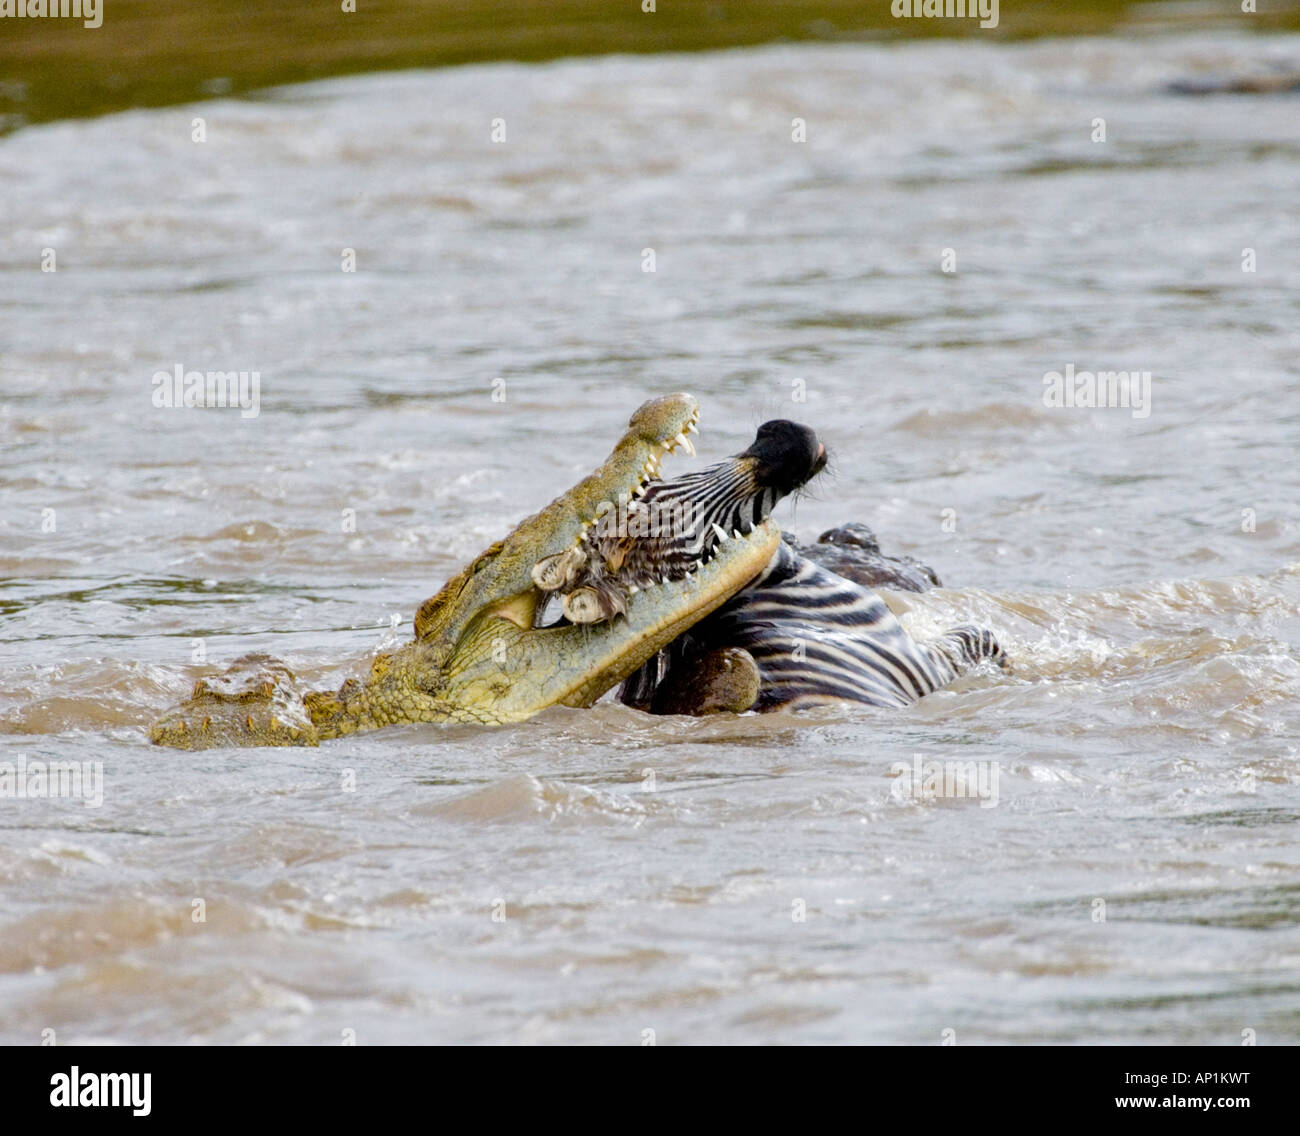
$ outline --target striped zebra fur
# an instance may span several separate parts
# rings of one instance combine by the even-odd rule
[[[625,704],[647,708],[657,687],[672,673],[691,675],[707,653],[738,647],[751,654],[760,672],[760,693],[752,709],[766,711],[782,707],[797,709],[828,703],[852,702],[881,707],[903,707],[951,683],[961,672],[986,659],[1005,666],[1005,656],[992,631],[971,625],[957,626],[927,644],[913,641],[878,594],[829,571],[783,543],[759,578],[649,662],[623,684],[618,696]]]
[[[930,643],[915,643],[876,592],[841,577],[782,543],[762,574],[745,589],[647,663],[623,684],[618,696],[627,704],[648,708],[670,671],[689,685],[704,655],[736,647],[750,653],[760,674],[757,710],[849,701],[884,707],[903,707],[953,681],[962,671],[986,658],[1004,665],[1003,652],[991,631],[968,625],[953,628]],[[626,532],[598,540],[592,562],[625,584],[681,578],[713,555],[718,543],[765,520],[781,498],[817,473],[824,462],[824,450],[808,428],[779,421],[762,426],[754,446],[742,454],[696,472],[650,483],[628,509]]]
[[[902,707],[952,682],[962,671],[986,658],[1002,664],[1003,652],[992,632],[970,625],[955,627],[929,644],[913,641],[878,594],[838,576],[782,544],[762,575],[751,585],[687,634],[681,653],[740,646],[757,662],[762,681],[757,710],[847,701],[885,707]]]
[[[617,563],[617,576],[622,582],[638,586],[659,582],[662,578],[679,579],[710,558],[719,541],[738,531],[746,533],[768,516],[781,496],[776,489],[756,486],[752,461],[732,457],[707,468],[666,481],[651,482],[642,496],[627,505],[625,532],[597,538],[597,551],[600,561]]]

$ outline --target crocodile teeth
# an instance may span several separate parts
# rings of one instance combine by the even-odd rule
[[[742,534],[738,528],[733,530],[733,535],[735,539],[743,539]]]
[[[724,543],[730,538],[724,529],[717,523],[713,521],[712,527],[720,542]]]
[[[685,433],[679,432],[675,439],[676,443],[684,447],[691,457],[696,457],[696,452],[693,445]]]

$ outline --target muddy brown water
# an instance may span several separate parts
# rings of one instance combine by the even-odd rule
[[[1294,41],[1224,34],[1064,41],[811,46],[372,76],[22,131],[1,140],[3,263],[0,762],[102,762],[102,802],[0,798],[0,1039],[191,1042],[453,1041],[642,1043],[875,1041],[1227,1043],[1300,1040],[1300,531],[1297,527],[1300,115],[1287,97],[1174,98],[1161,90],[1173,78],[1249,70],[1291,57]],[[937,568],[948,589],[890,600],[920,635],[966,620],[996,627],[1015,663],[1010,675],[979,672],[902,713],[843,707],[802,715],[657,720],[607,703],[500,729],[412,725],[301,750],[162,751],[147,744],[146,725],[203,675],[252,650],[272,653],[324,686],[409,632],[413,610],[451,571],[596,464],[642,398],[685,388],[702,401],[700,463],[741,449],[764,418],[792,416],[816,426],[834,456],[831,471],[780,518],[804,537],[852,519]],[[1043,377],[1065,368],[1151,372],[1149,412],[1044,406]],[[258,371],[259,412],[155,407],[155,371]],[[997,800],[908,794],[914,763],[961,763]]]

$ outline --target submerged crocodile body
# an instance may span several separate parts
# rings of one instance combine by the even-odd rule
[[[816,701],[819,682],[831,695],[879,705],[901,705],[945,684],[967,663],[1001,655],[990,633],[960,628],[932,647],[915,647],[873,593],[812,564],[785,544],[769,516],[776,503],[821,471],[826,452],[810,429],[787,422],[765,423],[749,450],[705,470],[664,481],[659,462],[680,446],[691,452],[699,411],[693,398],[680,393],[643,404],[604,465],[476,558],[417,610],[413,642],[373,659],[366,679],[350,679],[336,692],[300,691],[291,672],[273,659],[249,656],[220,678],[199,680],[188,700],[152,727],[154,743],[192,749],[226,745],[311,745],[350,733],[400,723],[454,721],[493,725],[521,721],[552,705],[586,707],[622,682],[624,702],[662,713],[701,713]],[[829,532],[810,553],[844,567],[850,561],[875,582],[918,590],[937,579],[921,564],[884,558],[862,525]],[[862,666],[857,687],[845,688],[841,675],[808,667],[783,671],[779,656],[794,635],[855,637]],[[807,611],[798,626],[742,617],[748,604],[769,614],[775,599],[799,617],[802,604],[826,602],[802,585],[825,586],[829,580],[854,592],[839,595],[834,629]],[[877,681],[882,651],[889,671],[907,676],[886,689]],[[724,604],[728,622],[708,621]]]

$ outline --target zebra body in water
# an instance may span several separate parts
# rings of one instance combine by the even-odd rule
[[[651,659],[623,683],[618,696],[626,704],[655,713],[699,714],[722,711],[766,710],[847,701],[885,707],[903,707],[953,681],[965,669],[987,658],[1005,666],[1003,651],[991,631],[972,626],[956,627],[929,643],[915,642],[876,592],[841,577],[782,543],[757,579]],[[577,623],[617,618],[628,592],[685,576],[710,558],[722,542],[763,522],[782,498],[803,486],[825,466],[826,450],[809,427],[782,420],[765,423],[747,451],[704,470],[650,483],[628,512],[632,520],[621,530],[594,532],[575,549],[540,562],[533,577],[542,590],[562,593],[565,618]],[[678,519],[666,530],[654,521],[664,514]]]
[[[712,615],[689,630],[624,683],[619,696],[624,703],[657,713],[703,713],[736,708],[766,711],[782,707],[797,709],[825,703],[854,702],[883,707],[903,707],[952,682],[963,671],[987,658],[1005,666],[1003,652],[993,632],[971,625],[958,626],[927,644],[914,641],[878,594],[831,572],[783,543],[759,578]]]

